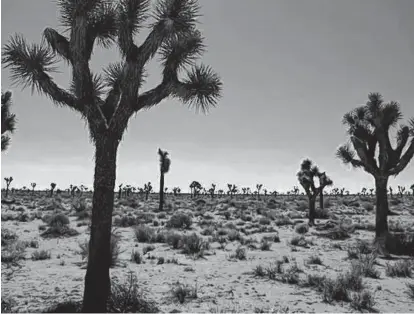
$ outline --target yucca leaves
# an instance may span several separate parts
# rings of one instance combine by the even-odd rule
[[[12,133],[15,131],[16,123],[16,116],[10,112],[11,100],[12,93],[9,91],[1,94],[1,151],[7,150],[11,140],[9,135],[6,133]]]

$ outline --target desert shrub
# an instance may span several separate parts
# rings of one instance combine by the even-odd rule
[[[409,297],[414,300],[414,284],[412,283],[408,283],[406,284],[407,288],[407,291],[406,291]]]
[[[16,303],[12,298],[8,297],[3,297],[2,295],[1,304],[1,313],[14,313],[13,309],[16,304]]]
[[[295,230],[296,233],[300,234],[304,234],[308,232],[309,231],[309,227],[308,224],[303,223],[301,224],[296,225]]]
[[[234,258],[235,258],[239,260],[246,260],[247,258],[247,254],[246,249],[240,246],[234,251],[236,252],[229,257]]]
[[[88,211],[79,211],[81,212],[76,212],[75,216],[77,217],[77,220],[82,220],[91,218],[91,213]]]
[[[41,237],[46,238],[68,237],[76,236],[80,234],[77,230],[67,227],[69,226],[63,225],[57,225],[47,228],[42,234],[41,232]]]
[[[77,198],[73,200],[71,205],[73,210],[75,210],[77,213],[86,211],[87,210],[87,206],[86,199],[82,197],[83,198]]]
[[[133,250],[131,254],[131,261],[136,262],[134,263],[139,264],[143,263],[143,259],[141,255],[138,251]]]
[[[166,226],[169,228],[177,228],[190,229],[193,222],[192,223],[192,219],[188,214],[182,213],[177,213],[173,215],[167,223]]]
[[[206,236],[210,236],[214,234],[215,232],[215,228],[211,226],[210,226],[207,228],[202,230],[201,233],[202,235]]]
[[[51,227],[58,227],[68,225],[70,222],[69,218],[65,215],[61,213],[56,213],[58,214],[54,214],[48,217],[47,221],[46,221],[50,228]]]
[[[261,265],[257,265],[253,270],[253,272],[254,276],[261,277],[262,277],[266,276],[266,272],[265,268]]]
[[[229,220],[231,217],[231,212],[229,211],[225,211],[221,214],[224,216],[226,220]]]
[[[7,246],[3,248],[2,246],[1,255],[1,261],[2,263],[11,264],[18,264],[19,261],[25,259],[25,254],[27,246],[25,242],[17,240],[11,243]]]
[[[148,246],[144,246],[142,250],[143,251],[143,255],[147,254],[147,253],[155,250],[155,246],[151,245],[146,245]]]
[[[171,290],[173,296],[182,304],[184,303],[186,298],[190,298],[194,299],[198,297],[197,294],[197,287],[191,287],[187,285],[179,284],[181,283],[177,282],[175,287]]]
[[[301,236],[295,236],[290,240],[290,244],[294,246],[299,246],[306,247],[310,242],[309,243],[303,235]]]
[[[392,233],[390,232],[385,240],[385,246],[390,254],[399,255],[405,255],[414,256],[414,233],[410,232],[398,233]]]
[[[160,311],[154,302],[146,300],[144,294],[143,290],[139,290],[138,280],[134,272],[130,271],[128,274],[126,279],[122,282],[117,278],[113,278],[111,282],[111,292],[110,297],[108,301],[108,313],[156,313],[160,312]]]
[[[143,225],[139,225],[134,229],[134,233],[136,238],[138,242],[143,243],[147,242],[151,242],[154,240],[155,236],[155,231],[150,227]]]
[[[1,231],[1,246],[6,246],[7,244],[12,242],[18,239],[18,237],[16,233],[8,229],[4,228],[2,228]]]
[[[310,256],[308,260],[308,264],[310,264],[323,265],[322,261],[320,257],[316,255],[311,255],[313,256]]]
[[[260,249],[263,251],[270,251],[270,250],[272,243],[266,240],[261,239],[263,240],[261,242]]]
[[[325,198],[323,203],[324,207],[323,205],[324,208],[328,209],[332,206],[332,202],[330,198]]]
[[[173,249],[177,249],[181,247],[182,245],[183,240],[183,236],[181,234],[174,232],[168,232],[166,236],[166,243],[170,245]]]
[[[308,208],[308,203],[305,201],[297,201],[296,204],[296,210],[299,211],[306,211]]]
[[[379,271],[375,268],[376,259],[376,255],[374,254],[359,254],[357,263],[356,261],[351,264],[351,271],[353,271],[357,273],[360,272],[363,276],[377,279],[381,276],[380,275]]]
[[[374,297],[371,292],[367,290],[363,290],[363,291],[355,293],[353,293],[353,295],[350,306],[354,309],[360,311],[373,309],[375,302]]]
[[[137,224],[137,218],[133,216],[129,216],[125,215],[121,217],[116,217],[114,220],[114,226],[121,227],[129,227],[133,226]]]
[[[183,251],[184,254],[198,254],[201,256],[203,255],[204,251],[209,249],[209,243],[204,241],[204,240],[195,233],[190,234],[192,235],[186,235],[182,237]]]
[[[288,217],[287,216],[283,216],[275,220],[275,225],[278,226],[292,225],[294,224],[292,220]]]
[[[42,311],[42,313],[81,313],[82,308],[82,304],[81,301],[66,301],[61,303],[57,303]]]
[[[259,224],[262,225],[270,225],[271,223],[270,219],[266,217],[261,217],[259,220]]]
[[[322,292],[324,288],[325,282],[327,280],[326,276],[308,274],[305,281],[303,282],[303,286],[308,287],[312,287],[316,288],[317,291]]]
[[[41,251],[36,251],[32,253],[31,258],[33,261],[42,260],[50,259],[51,257],[51,253],[49,251],[43,250],[39,250]]]
[[[322,208],[318,208],[316,209],[315,210],[315,218],[320,219],[328,219],[330,218],[330,214],[328,209],[327,208],[321,209]]]
[[[410,277],[412,276],[412,272],[413,264],[408,260],[403,260],[401,261],[397,261],[397,262],[393,264],[387,263],[386,266],[386,275],[390,277]]]
[[[363,209],[370,212],[374,210],[374,205],[372,203],[368,202],[363,202],[362,205]]]
[[[239,241],[243,238],[242,237],[239,231],[232,229],[230,230],[228,230],[227,235],[227,239],[228,237],[229,241],[233,242],[234,241]]]

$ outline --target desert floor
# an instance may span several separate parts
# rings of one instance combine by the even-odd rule
[[[110,276],[124,281],[129,271],[133,271],[146,298],[155,302],[161,311],[204,312],[351,312],[359,311],[400,312],[414,312],[414,258],[407,256],[395,256],[390,260],[378,257],[368,249],[374,237],[375,199],[368,196],[325,196],[325,210],[319,210],[315,227],[307,228],[307,199],[303,196],[261,196],[259,200],[254,196],[215,197],[201,196],[193,200],[187,195],[179,196],[167,195],[164,210],[159,213],[157,195],[151,195],[147,201],[135,194],[115,201],[113,221],[120,252]],[[84,287],[85,261],[81,253],[81,246],[89,238],[88,225],[90,221],[91,194],[72,197],[68,195],[53,196],[27,193],[9,195],[8,199],[15,199],[14,204],[2,204],[2,299],[12,300],[14,312],[40,312],[55,303],[70,300],[81,301]],[[393,196],[389,201],[391,210],[398,215],[389,217],[390,231],[414,233],[414,198],[410,196]],[[61,213],[70,218],[69,227],[79,231],[78,235],[47,238],[41,235],[56,213]],[[331,291],[339,289],[341,273],[345,277],[353,274],[362,280],[363,287],[359,289],[344,288],[345,300]],[[132,251],[140,253],[142,260],[140,264],[132,260]],[[44,249],[52,255],[43,258],[32,255]],[[323,276],[333,279],[322,284],[315,283]],[[179,291],[188,291],[187,295],[179,301]],[[194,232],[205,242],[198,243],[199,238],[190,238]],[[176,241],[179,234],[187,239]],[[183,229],[171,222],[179,224],[184,221]],[[192,225],[185,224],[190,216]]]

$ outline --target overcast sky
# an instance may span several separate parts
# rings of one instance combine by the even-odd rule
[[[206,116],[191,111],[174,100],[166,100],[157,107],[132,118],[118,154],[117,182],[139,186],[150,180],[158,191],[159,167],[157,151],[159,147],[169,152],[172,162],[170,171],[166,176],[166,187],[180,186],[185,191],[193,179],[205,185],[215,184],[224,189],[228,183],[252,187],[261,182],[269,190],[287,191],[297,184],[296,174],[302,159],[308,157],[332,178],[336,187],[359,191],[363,186],[373,187],[373,177],[361,170],[352,170],[335,158],[336,148],[347,140],[345,129],[341,122],[343,114],[366,101],[369,92],[381,92],[386,100],[399,100],[406,120],[414,115],[414,1],[409,0],[200,0],[203,15],[200,27],[206,39],[208,50],[201,60],[210,65],[221,75],[224,85],[223,96],[217,107]],[[37,182],[38,187],[45,188],[55,181],[62,190],[70,184],[83,184],[91,187],[93,183],[93,146],[89,140],[87,128],[76,113],[64,108],[57,108],[45,97],[11,86],[8,70],[2,70],[1,85],[3,90],[11,89],[13,93],[13,112],[17,114],[18,124],[9,150],[1,155],[2,177],[14,176],[13,187],[30,186],[30,182]],[[48,0],[2,0],[1,45],[5,44],[13,33],[22,33],[29,42],[39,42],[45,27],[58,27],[56,2]],[[117,61],[119,55],[115,48],[107,51],[98,51],[92,56],[91,67],[96,71],[111,62]],[[409,167],[395,179],[390,180],[391,185],[411,185],[414,181],[413,160]],[[149,77],[145,90],[160,81],[160,68],[153,62],[149,68]],[[58,84],[67,88],[70,77],[67,65],[60,63],[62,72],[55,76]],[[138,36],[136,41],[142,41],[144,37]]]

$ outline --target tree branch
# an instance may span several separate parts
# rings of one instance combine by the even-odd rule
[[[402,171],[403,171],[408,164],[410,162],[414,155],[414,136],[411,140],[410,146],[409,147],[405,153],[403,155],[397,165],[397,166],[389,170],[389,175],[397,175]]]

